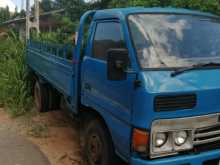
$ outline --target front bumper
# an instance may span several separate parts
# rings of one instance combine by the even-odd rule
[[[181,156],[177,156],[168,158],[164,158],[152,160],[144,160],[137,158],[131,158],[131,165],[204,165],[204,161],[205,162],[209,160],[220,159],[220,149],[218,150],[210,151],[197,154],[187,155]],[[211,164],[214,165],[216,164]]]

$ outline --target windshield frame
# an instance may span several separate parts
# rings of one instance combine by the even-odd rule
[[[208,18],[212,19],[219,20],[220,23],[220,16],[215,15],[211,16],[212,15],[199,14],[185,13],[167,12],[134,12],[136,13],[131,13],[126,15],[126,23],[128,28],[130,40],[131,40],[132,48],[134,51],[136,60],[140,69],[144,71],[174,71],[178,69],[183,69],[190,66],[182,67],[184,66],[176,67],[159,67],[155,68],[147,67],[149,68],[142,67],[141,62],[140,64],[140,59],[138,57],[137,50],[135,46],[135,43],[133,38],[131,29],[129,21],[129,17],[132,15],[165,15],[177,15],[190,16],[201,17]],[[201,68],[198,70],[203,70],[208,68]],[[213,69],[216,68],[220,68],[218,67],[213,67]]]

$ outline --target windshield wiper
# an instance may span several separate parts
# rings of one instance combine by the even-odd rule
[[[207,68],[211,68],[220,67],[220,63],[215,63],[211,62],[209,63],[201,63],[197,64],[187,67],[179,69],[176,70],[171,73],[171,77],[174,77],[185,72],[194,70],[198,69]]]

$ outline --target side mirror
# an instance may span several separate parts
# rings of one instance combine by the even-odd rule
[[[111,49],[108,51],[107,60],[107,76],[108,80],[118,81],[121,80],[126,80],[127,78],[127,74],[126,72],[129,62],[128,54],[128,50],[126,49]]]

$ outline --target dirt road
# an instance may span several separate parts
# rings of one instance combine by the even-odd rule
[[[32,143],[28,140],[22,136],[17,135],[17,133],[10,131],[7,129],[5,129],[0,126],[0,164],[9,165],[50,165],[50,164],[46,156],[40,151],[38,147],[37,147]]]
[[[69,118],[65,113],[61,111],[57,111],[39,114],[34,111],[30,112],[23,116],[15,118],[11,118],[4,110],[0,108],[0,135],[2,130],[6,130],[14,133],[21,136],[24,139],[28,140],[39,149],[42,153],[36,153],[39,155],[33,155],[31,156],[36,157],[40,155],[44,155],[49,161],[51,165],[85,165],[81,156],[79,141],[79,128],[78,123]],[[27,158],[31,158],[30,153],[24,157]],[[119,161],[119,165],[127,165],[124,163]],[[18,165],[27,165],[25,164],[15,164]],[[1,155],[1,149],[0,152]]]
[[[78,128],[77,123],[73,123],[65,114],[60,111],[55,112],[51,112],[42,114],[30,113],[22,117],[14,119],[10,118],[6,112],[0,109],[0,130],[6,130],[14,132],[19,135],[29,140],[38,147],[42,152],[48,159],[52,165],[83,165],[82,160],[80,156],[80,151],[78,135]],[[26,156],[29,157],[29,155]]]

